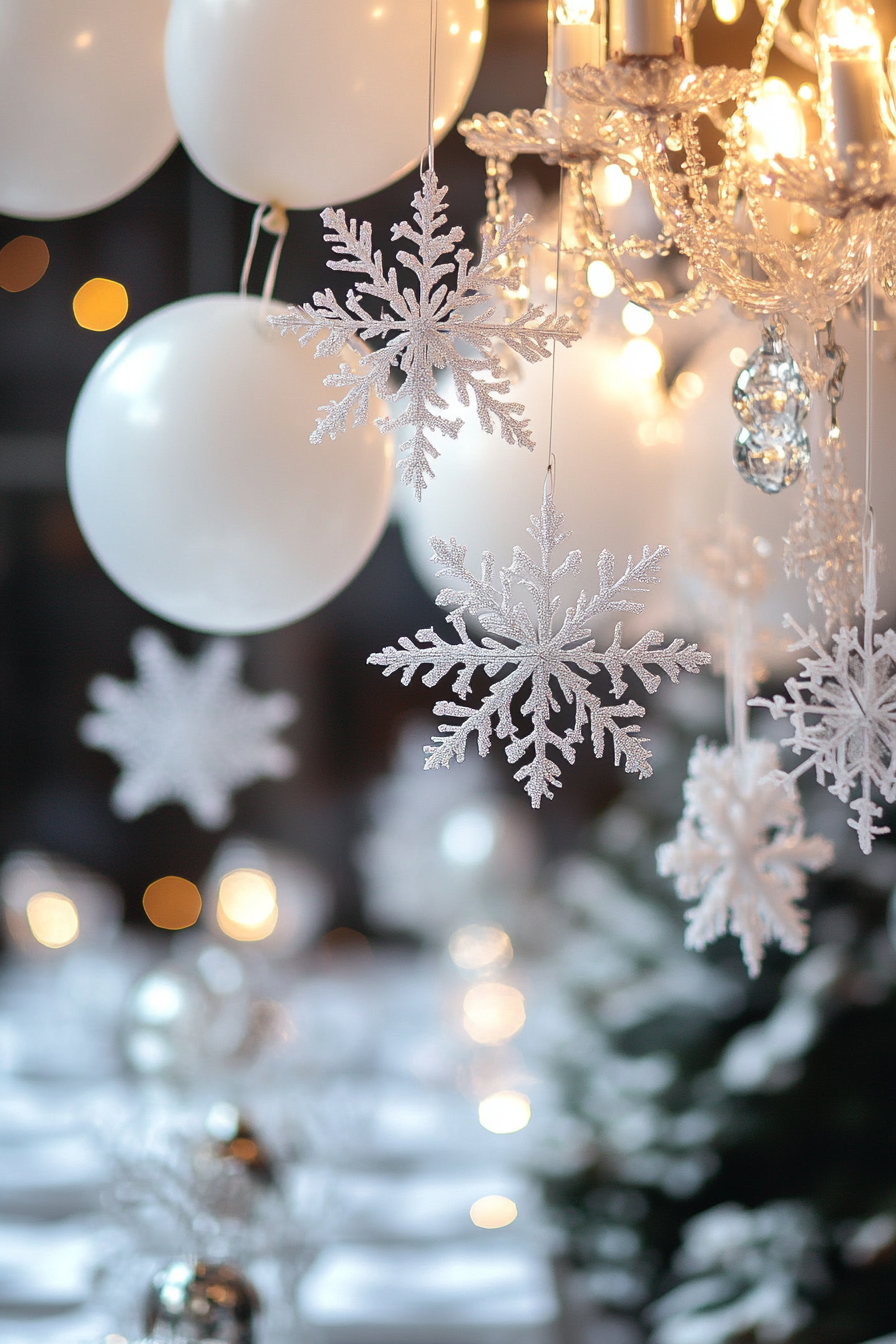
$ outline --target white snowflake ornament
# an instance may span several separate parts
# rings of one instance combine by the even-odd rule
[[[243,651],[234,639],[211,639],[194,660],[182,658],[159,631],[144,628],[135,633],[131,648],[138,675],[130,684],[106,675],[94,678],[88,691],[95,710],[80,722],[80,736],[88,746],[108,752],[123,768],[111,796],[112,810],[129,821],[166,802],[182,803],[196,824],[211,830],[221,828],[232,816],[231,793],[262,778],[284,779],[295,770],[295,753],[274,735],[294,720],[298,711],[295,699],[286,692],[255,694],[239,682]]]
[[[864,620],[861,638],[857,626],[845,627],[833,635],[831,652],[826,649],[813,626],[805,631],[787,614],[784,621],[799,637],[791,647],[810,651],[799,660],[804,671],[784,683],[789,699],[781,695],[751,700],[749,704],[767,708],[775,719],[789,718],[794,732],[781,743],[808,757],[782,778],[792,783],[814,766],[817,781],[858,814],[848,822],[857,833],[862,852],[870,854],[874,838],[889,833],[889,828],[876,825],[883,809],[872,800],[872,787],[889,803],[896,801],[896,633],[891,629],[875,634],[872,627],[885,613],[876,609],[878,597],[875,549],[869,546],[863,599]]]
[[[806,893],[806,872],[817,872],[833,860],[833,846],[822,836],[805,837],[802,808],[798,796],[775,776],[779,761],[775,744],[747,739],[740,747],[697,743],[690,759],[684,788],[685,806],[674,840],[657,849],[658,873],[674,879],[679,899],[698,903],[687,912],[686,946],[700,951],[729,930],[740,939],[744,960],[752,978],[759,974],[765,945],[775,938],[790,953],[802,952],[807,942],[807,918],[797,904]]]
[[[311,443],[346,430],[350,414],[355,426],[368,422],[371,394],[388,403],[407,400],[402,413],[375,421],[382,433],[410,427],[414,432],[401,447],[402,480],[421,498],[439,453],[430,436],[434,431],[456,440],[464,421],[440,415],[449,405],[437,390],[436,371],[449,369],[460,404],[468,407],[472,395],[483,431],[493,432],[495,421],[504,440],[532,450],[534,445],[522,404],[499,400],[510,391],[510,381],[492,344],[498,340],[531,364],[549,356],[554,340],[568,348],[580,335],[567,315],[547,315],[542,306],[529,306],[515,319],[495,320],[494,289],[509,284],[504,258],[523,242],[530,217],[512,222],[495,238],[484,234],[480,261],[471,267],[473,252],[455,247],[465,236],[459,226],[440,233],[448,219],[444,210],[447,191],[431,169],[422,174],[422,186],[413,199],[415,228],[406,221],[392,226],[392,238],[409,240],[416,252],[399,251],[397,260],[416,277],[416,288],[401,285],[396,268],[385,271],[381,251],[373,252],[371,224],[347,221],[344,210],[324,209],[325,239],[342,260],[329,260],[329,268],[364,275],[341,304],[330,289],[315,293],[313,302],[268,318],[273,326],[298,334],[301,345],[320,337],[314,357],[338,355],[346,345],[373,340],[383,344],[362,354],[356,370],[346,363],[324,380],[325,385],[346,388],[345,395],[323,407]],[[367,311],[359,295],[382,301],[379,317]],[[394,370],[404,375],[398,387],[392,381]]]
[[[785,539],[784,567],[786,575],[806,579],[809,608],[824,610],[827,636],[835,629],[849,624],[862,586],[863,491],[851,487],[843,459],[843,445],[839,430],[835,426],[820,443],[821,473],[809,469],[799,515],[792,524]]]
[[[658,583],[660,563],[669,553],[667,547],[645,548],[637,562],[630,557],[622,576],[614,578],[615,558],[604,549],[597,563],[599,593],[589,599],[584,592],[555,629],[560,598],[552,590],[561,577],[581,572],[582,554],[574,549],[556,569],[551,568],[552,553],[569,534],[562,530],[563,519],[546,491],[540,515],[533,515],[528,531],[540,550],[537,561],[515,546],[511,566],[499,569],[497,586],[494,581],[495,559],[484,551],[480,578],[467,569],[465,546],[430,537],[439,574],[463,580],[463,590],[443,589],[435,599],[438,606],[455,608],[447,618],[461,639],[447,643],[430,628],[418,631],[419,647],[406,637],[368,658],[388,675],[400,670],[406,686],[419,668],[430,667],[421,680],[431,687],[455,668],[459,670],[451,690],[463,701],[468,697],[474,672],[481,667],[493,684],[477,709],[454,701],[438,701],[433,712],[461,722],[441,724],[426,753],[425,769],[449,766],[452,760],[463,761],[468,739],[475,733],[480,756],[488,754],[493,730],[506,743],[505,754],[512,764],[527,758],[513,777],[522,782],[535,809],[561,785],[559,764],[547,753],[551,747],[571,764],[587,723],[595,758],[602,757],[607,732],[612,739],[616,766],[624,759],[626,772],[651,776],[650,753],[635,724],[623,725],[617,720],[643,717],[644,707],[635,701],[605,706],[591,688],[591,679],[603,670],[609,675],[613,696],[618,700],[628,688],[623,673],[629,669],[650,694],[662,683],[651,665],[677,683],[681,671],[697,672],[711,657],[679,638],[662,648],[663,634],[652,629],[627,650],[622,645],[622,623],[617,624],[611,647],[599,654],[589,624],[602,612],[641,612],[644,605],[621,596]],[[574,724],[561,733],[550,726],[552,716],[562,711],[553,687],[575,711]],[[530,688],[517,712],[531,723],[531,731],[522,735],[513,720],[514,697]],[[487,633],[479,645],[467,633],[464,611],[476,617]],[[534,617],[523,601],[513,602],[513,587],[521,588],[534,606]]]

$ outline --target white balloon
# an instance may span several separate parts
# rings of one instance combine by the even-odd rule
[[[629,554],[640,555],[644,545],[668,544],[668,506],[675,454],[666,447],[648,450],[637,437],[639,399],[643,401],[645,385],[627,374],[620,359],[622,342],[591,333],[567,350],[558,347],[555,356],[553,451],[556,459],[555,502],[571,535],[554,556],[555,565],[574,547],[584,555],[581,574],[566,576],[558,586],[563,607],[574,604],[582,588],[593,593],[597,580],[595,562],[604,547],[615,555],[619,574]],[[538,555],[527,529],[541,506],[549,442],[552,387],[551,360],[523,366],[511,396],[525,404],[537,446],[533,453],[481,431],[474,411],[459,405],[453,392],[445,392],[448,418],[462,417],[465,423],[457,443],[444,439],[431,481],[419,506],[405,486],[396,497],[408,557],[419,580],[433,595],[452,580],[437,578],[428,537],[455,538],[467,547],[467,564],[478,574],[481,551],[491,550],[499,565],[510,565],[515,545]],[[662,628],[668,603],[664,582],[640,598],[646,604],[643,616],[626,616],[626,629]]]
[[[288,208],[316,208],[369,195],[399,178],[418,162],[427,144],[430,0],[185,0],[173,0],[167,35],[166,64],[171,105],[186,149],[202,172],[227,192],[254,202],[277,202]],[[485,0],[439,0],[434,129],[439,139],[449,130],[465,104],[481,63],[486,21]]]
[[[154,613],[192,629],[225,633],[253,633],[293,622],[327,602],[360,570],[380,537],[387,519],[392,481],[392,446],[371,423],[318,446],[309,444],[317,407],[326,399],[321,380],[338,362],[313,359],[313,350],[274,332],[264,318],[285,306],[227,294],[194,298],[164,307],[133,325],[109,348],[91,372],[78,399],[69,433],[68,476],[73,507],[85,538],[101,565],[124,591]]]
[[[43,219],[70,217],[90,212],[121,198],[152,174],[173,149],[177,136],[164,82],[164,34],[169,0],[0,0],[0,211],[17,218]]]

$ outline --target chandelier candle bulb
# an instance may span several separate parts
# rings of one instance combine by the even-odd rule
[[[675,0],[611,0],[611,43],[613,56],[646,57],[669,57],[675,53],[677,32]]]
[[[821,112],[824,132],[829,148],[844,162],[856,148],[866,149],[886,141],[882,112],[883,90],[882,44],[875,23],[873,10],[862,0],[850,0],[850,4],[838,5],[832,0],[823,0],[817,19],[817,53]]]
[[[549,25],[549,40],[550,46],[547,97],[547,107],[556,113],[561,113],[569,109],[570,101],[558,85],[557,76],[563,71],[588,65],[600,68],[604,65],[604,27],[601,15],[601,6],[588,0],[568,0],[568,3],[558,3],[551,11]]]

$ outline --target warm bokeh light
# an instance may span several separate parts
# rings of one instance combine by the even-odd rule
[[[816,40],[826,43],[833,52],[850,56],[860,54],[878,62],[882,56],[881,39],[876,27],[873,7],[858,0],[840,5],[835,10],[825,9],[819,11]],[[833,25],[828,19],[833,13]]]
[[[476,867],[485,862],[492,854],[496,839],[494,819],[482,808],[463,808],[449,815],[442,827],[439,844],[443,857],[457,867]]]
[[[514,1091],[501,1091],[486,1097],[480,1102],[478,1109],[479,1123],[487,1130],[496,1134],[506,1134],[518,1132],[528,1124],[531,1117],[531,1108],[529,1098],[524,1094]]]
[[[479,29],[471,31],[469,40],[473,44],[477,44],[481,43],[483,35]]]
[[[594,0],[560,0],[555,9],[555,16],[558,22],[564,25],[590,23],[594,17]]]
[[[744,0],[713,0],[713,10],[718,20],[724,24],[732,24],[740,18],[744,8]]]
[[[592,293],[599,298],[608,297],[613,291],[615,287],[615,279],[613,271],[607,263],[600,260],[590,262],[586,272],[587,282]]]
[[[513,1036],[520,1031],[526,1020],[524,995],[517,988],[501,983],[487,982],[475,986],[468,991],[464,999],[464,1027],[469,1036],[479,1044],[497,1044]]]
[[[704,391],[704,384],[702,378],[693,371],[685,370],[676,378],[670,391],[670,399],[675,406],[680,409],[686,409],[701,397]]]
[[[235,870],[225,875],[220,882],[216,915],[219,926],[225,934],[239,941],[255,941],[267,938],[276,926],[278,916],[276,887],[269,874],[253,869],[246,868]]]
[[[79,919],[76,904],[68,897],[54,891],[34,894],[27,902],[26,915],[29,927],[37,942],[49,948],[60,948],[68,945],[77,939],[79,931]]]
[[[758,162],[769,162],[778,155],[789,158],[801,158],[806,149],[806,128],[799,100],[785,81],[775,76],[764,80],[758,96],[749,106],[747,117],[747,143],[750,156]]]
[[[128,311],[128,296],[125,287],[117,281],[101,278],[94,278],[82,285],[74,297],[73,308],[75,319],[82,328],[95,331],[104,331],[112,329],[123,321]]]
[[[76,49],[83,50],[88,49],[93,43],[93,34],[86,30],[79,33],[74,40],[74,45]]]
[[[513,949],[509,935],[498,925],[468,925],[457,930],[450,938],[448,948],[451,959],[458,968],[465,971],[481,971],[506,966],[513,958]]]
[[[645,379],[652,379],[660,372],[663,362],[661,350],[650,340],[643,337],[637,337],[627,342],[622,351],[622,360],[627,373],[634,378]]]
[[[44,276],[49,263],[49,250],[43,239],[30,235],[20,235],[6,244],[0,251],[0,288],[10,292],[20,292],[33,286]]]
[[[144,910],[151,923],[163,929],[177,930],[189,927],[196,923],[202,908],[202,899],[198,888],[191,881],[175,876],[168,876],[156,880],[147,887],[143,899]]]
[[[624,306],[621,316],[622,324],[626,331],[635,336],[646,335],[654,325],[654,317],[647,309],[631,301]]]
[[[486,1229],[498,1229],[509,1225],[515,1220],[518,1214],[518,1210],[514,1201],[505,1196],[497,1195],[489,1195],[477,1199],[470,1208],[470,1217],[475,1226]]]
[[[739,368],[743,367],[747,359],[747,353],[742,347],[736,346],[729,351],[729,357],[730,361],[735,367]]]
[[[595,171],[593,182],[598,201],[601,206],[608,207],[620,206],[624,204],[630,199],[632,192],[632,178],[617,164],[606,164],[601,171]]]

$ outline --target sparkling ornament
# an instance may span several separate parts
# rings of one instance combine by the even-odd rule
[[[194,661],[181,658],[159,631],[142,628],[133,637],[132,650],[139,677],[129,684],[108,676],[96,677],[88,690],[96,711],[82,719],[79,732],[85,744],[110,753],[124,767],[110,799],[115,814],[129,821],[166,802],[181,802],[196,824],[212,830],[222,827],[232,814],[230,794],[261,778],[285,779],[295,768],[294,752],[274,736],[294,719],[298,710],[294,698],[283,691],[260,695],[246,689],[238,680],[243,655],[236,641],[210,640]]]
[[[824,785],[830,775],[829,791],[858,814],[849,820],[864,853],[870,853],[874,838],[889,833],[889,828],[874,824],[883,811],[870,797],[873,786],[889,804],[896,801],[896,630],[873,634],[873,624],[885,614],[877,609],[876,557],[872,546],[866,556],[866,576],[861,605],[865,617],[861,639],[856,625],[833,634],[833,651],[826,650],[812,625],[806,632],[787,614],[785,621],[799,637],[793,647],[810,651],[799,660],[804,671],[786,681],[787,696],[752,699],[750,704],[767,708],[775,719],[790,718],[794,736],[782,740],[798,754],[810,753],[794,770],[779,777],[792,783],[814,766],[817,782]],[[856,788],[861,794],[849,801]]]
[[[806,580],[810,608],[824,610],[826,636],[830,637],[833,629],[848,626],[856,609],[862,582],[862,544],[863,490],[851,488],[843,458],[841,436],[836,426],[821,442],[821,470],[817,475],[812,468],[807,477],[801,511],[786,535],[784,560],[786,573]]]
[[[221,1344],[253,1344],[253,1320],[259,1309],[257,1294],[249,1281],[237,1267],[225,1264],[210,1264],[203,1261],[173,1261],[153,1277],[146,1308],[146,1333],[150,1339],[197,1341],[219,1340]]]
[[[798,953],[805,949],[808,934],[806,916],[796,903],[805,895],[807,871],[816,872],[833,860],[833,846],[821,836],[805,837],[803,812],[797,795],[780,783],[778,750],[772,742],[747,740],[742,746],[717,746],[698,741],[690,759],[684,788],[685,808],[674,840],[657,849],[657,867],[661,875],[674,877],[678,898],[699,903],[687,912],[686,946],[700,950],[729,930],[740,938],[743,955],[751,976],[758,976],[765,944],[775,939],[789,952]]]
[[[456,667],[460,669],[451,690],[465,701],[477,667],[494,679],[507,664],[512,671],[495,682],[477,710],[452,701],[438,701],[433,713],[461,720],[460,724],[442,724],[426,751],[425,769],[449,766],[453,759],[463,761],[468,739],[475,732],[481,757],[489,751],[493,726],[499,739],[508,739],[505,754],[513,764],[533,752],[516,773],[536,809],[561,783],[559,766],[547,753],[552,746],[571,764],[587,722],[596,759],[603,755],[605,732],[612,736],[616,766],[624,759],[627,773],[651,776],[650,754],[635,725],[622,726],[616,719],[643,717],[644,707],[634,701],[606,707],[590,689],[590,679],[604,669],[609,675],[615,699],[628,689],[622,673],[628,667],[650,694],[659,689],[661,678],[649,669],[653,664],[677,683],[681,671],[697,672],[710,656],[678,638],[662,649],[663,634],[651,630],[629,649],[621,647],[622,623],[617,623],[612,646],[598,654],[589,624],[602,612],[641,612],[644,605],[621,596],[658,583],[660,563],[668,554],[667,547],[645,548],[639,561],[629,557],[624,573],[616,579],[614,556],[603,550],[598,561],[599,593],[589,599],[582,590],[574,608],[568,608],[558,630],[553,627],[561,599],[552,592],[558,578],[581,571],[581,552],[573,550],[555,570],[550,560],[558,544],[568,536],[546,488],[540,515],[532,515],[529,531],[541,554],[537,562],[517,546],[510,566],[499,570],[499,587],[494,584],[495,558],[484,551],[480,578],[466,568],[466,546],[430,538],[439,572],[464,581],[464,589],[443,589],[435,599],[438,606],[455,608],[447,618],[461,639],[456,643],[445,642],[430,628],[417,632],[421,648],[405,637],[367,660],[385,668],[384,676],[401,669],[404,686],[428,663],[432,669],[421,678],[431,687]],[[561,735],[549,726],[551,716],[562,709],[550,683],[554,679],[567,705],[575,705],[575,722]],[[513,699],[531,681],[531,690],[518,711],[533,724],[531,732],[521,737],[512,719]],[[487,633],[480,646],[468,637],[463,612],[475,616]],[[523,602],[513,603],[512,587],[522,588],[534,606],[534,619]]]
[[[314,302],[268,318],[277,329],[298,333],[301,345],[320,337],[315,356],[337,355],[347,343],[375,339],[385,343],[361,356],[357,369],[345,364],[324,380],[325,385],[349,389],[343,397],[323,407],[311,443],[345,432],[350,416],[355,427],[367,423],[373,393],[386,402],[406,401],[400,414],[377,419],[381,433],[410,427],[414,434],[402,445],[402,478],[420,498],[433,471],[430,460],[440,456],[429,435],[434,431],[456,440],[463,422],[440,414],[447,406],[437,387],[435,371],[449,369],[460,404],[468,407],[472,395],[481,427],[491,433],[496,422],[503,439],[532,450],[534,444],[521,403],[498,400],[510,391],[510,381],[492,344],[496,339],[530,363],[549,357],[551,340],[568,346],[580,337],[568,315],[546,315],[543,306],[529,306],[518,318],[496,321],[493,288],[509,283],[501,258],[523,238],[531,217],[513,222],[496,238],[484,238],[481,258],[471,269],[472,253],[463,248],[447,263],[465,234],[458,226],[440,233],[448,218],[444,211],[446,192],[431,169],[422,174],[422,188],[413,198],[415,229],[407,221],[392,226],[392,238],[411,241],[418,255],[400,250],[396,259],[417,277],[418,291],[401,286],[396,269],[384,270],[381,251],[373,252],[371,225],[346,222],[345,211],[324,210],[325,239],[344,260],[329,260],[329,268],[369,276],[350,290],[343,306],[330,289],[314,294]],[[386,304],[377,318],[366,311],[358,295],[367,295]],[[404,375],[399,388],[391,383],[395,369]],[[442,282],[454,272],[454,288]]]
[[[743,426],[735,440],[734,461],[742,477],[765,492],[774,494],[794,483],[810,460],[809,440],[802,423],[809,411],[810,395],[797,365],[789,351],[780,330],[768,325],[764,330],[762,343],[736,377],[732,394],[732,405]]]

